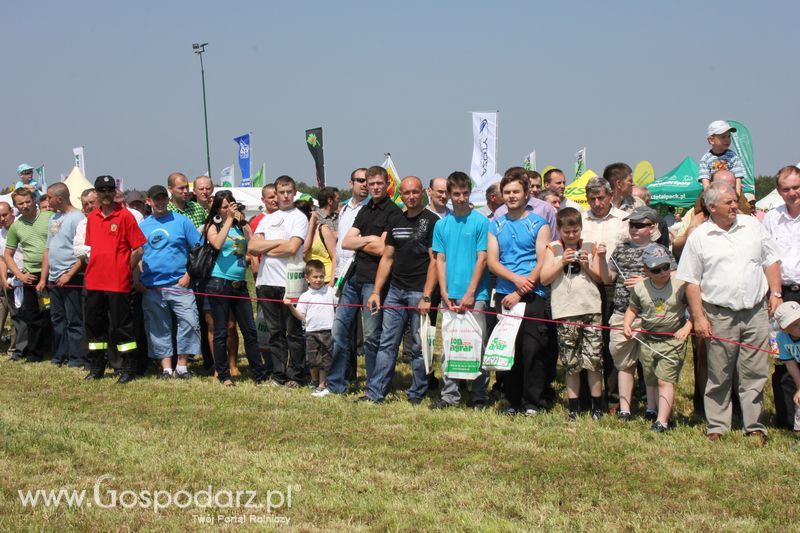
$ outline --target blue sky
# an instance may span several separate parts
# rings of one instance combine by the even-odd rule
[[[199,60],[190,47],[193,42],[209,42],[205,55],[212,175],[236,161],[235,136],[252,130],[254,167],[266,162],[268,179],[285,174],[313,183],[314,166],[304,142],[304,129],[323,126],[328,184],[343,186],[352,168],[382,163],[384,152],[391,152],[399,173],[427,178],[469,168],[471,153],[470,111],[500,110],[498,170],[521,163],[526,154],[536,148],[540,168],[547,164],[570,167],[577,149],[587,146],[589,167],[599,172],[609,162],[649,159],[660,176],[689,155],[698,158],[706,148],[705,129],[714,118],[736,119],[748,125],[753,136],[757,174],[769,174],[800,159],[797,143],[798,105],[797,32],[800,4],[793,2],[475,2],[471,1],[335,2],[106,2],[5,1],[0,9],[0,68],[4,74],[0,90],[0,167],[5,183],[14,180],[18,163],[45,164],[51,180],[71,170],[71,147],[85,145],[88,178],[107,173],[124,178],[127,188],[163,183],[171,171],[202,174],[206,167]]]

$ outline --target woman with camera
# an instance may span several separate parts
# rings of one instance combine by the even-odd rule
[[[253,310],[247,287],[246,276],[246,252],[251,233],[243,212],[230,191],[224,190],[216,193],[203,229],[204,238],[218,253],[210,276],[204,288],[209,297],[214,326],[213,352],[215,356],[215,365],[219,382],[228,387],[234,386],[230,373],[228,358],[226,357],[227,325],[228,316],[232,311],[244,339],[245,351],[254,379],[257,384],[265,380],[267,376],[266,369],[262,362],[258,347],[256,326],[253,317]]]

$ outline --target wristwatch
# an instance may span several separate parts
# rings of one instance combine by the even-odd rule
[[[427,303],[430,303],[431,301],[431,297],[426,295],[423,295],[422,300]]]
[[[782,299],[782,292],[778,292],[774,291],[772,293],[771,291],[771,296],[777,298]]]

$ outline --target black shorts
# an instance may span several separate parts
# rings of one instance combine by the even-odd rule
[[[324,331],[306,332],[306,361],[309,368],[321,369],[326,372],[329,371],[332,363],[332,335],[330,330],[322,330]]]

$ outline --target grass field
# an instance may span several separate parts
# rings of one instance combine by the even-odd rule
[[[262,526],[250,521],[281,520],[297,530],[726,530],[798,530],[800,512],[793,495],[800,479],[800,452],[789,432],[774,430],[764,449],[736,431],[714,445],[704,439],[702,422],[691,419],[691,367],[685,367],[677,404],[679,425],[674,431],[658,436],[640,418],[625,425],[608,416],[596,423],[586,417],[570,425],[562,402],[553,411],[530,419],[464,409],[430,412],[426,404],[412,408],[400,393],[382,406],[355,404],[356,395],[313,399],[307,390],[256,388],[249,380],[228,391],[206,376],[187,382],[144,379],[120,388],[111,379],[84,384],[82,371],[41,364],[22,364],[2,359],[0,372],[0,530],[202,530],[241,520],[226,527],[251,529]],[[87,503],[80,507],[22,507],[18,490],[86,490]],[[155,512],[151,506],[142,508],[147,491],[207,491],[208,486],[223,508],[180,507],[188,496],[175,494],[175,505]],[[229,506],[225,491],[256,491],[256,502],[272,502],[272,512],[244,507],[250,496],[245,492],[240,507]],[[408,365],[399,366],[399,380],[408,379]],[[116,490],[117,506],[109,507]]]

